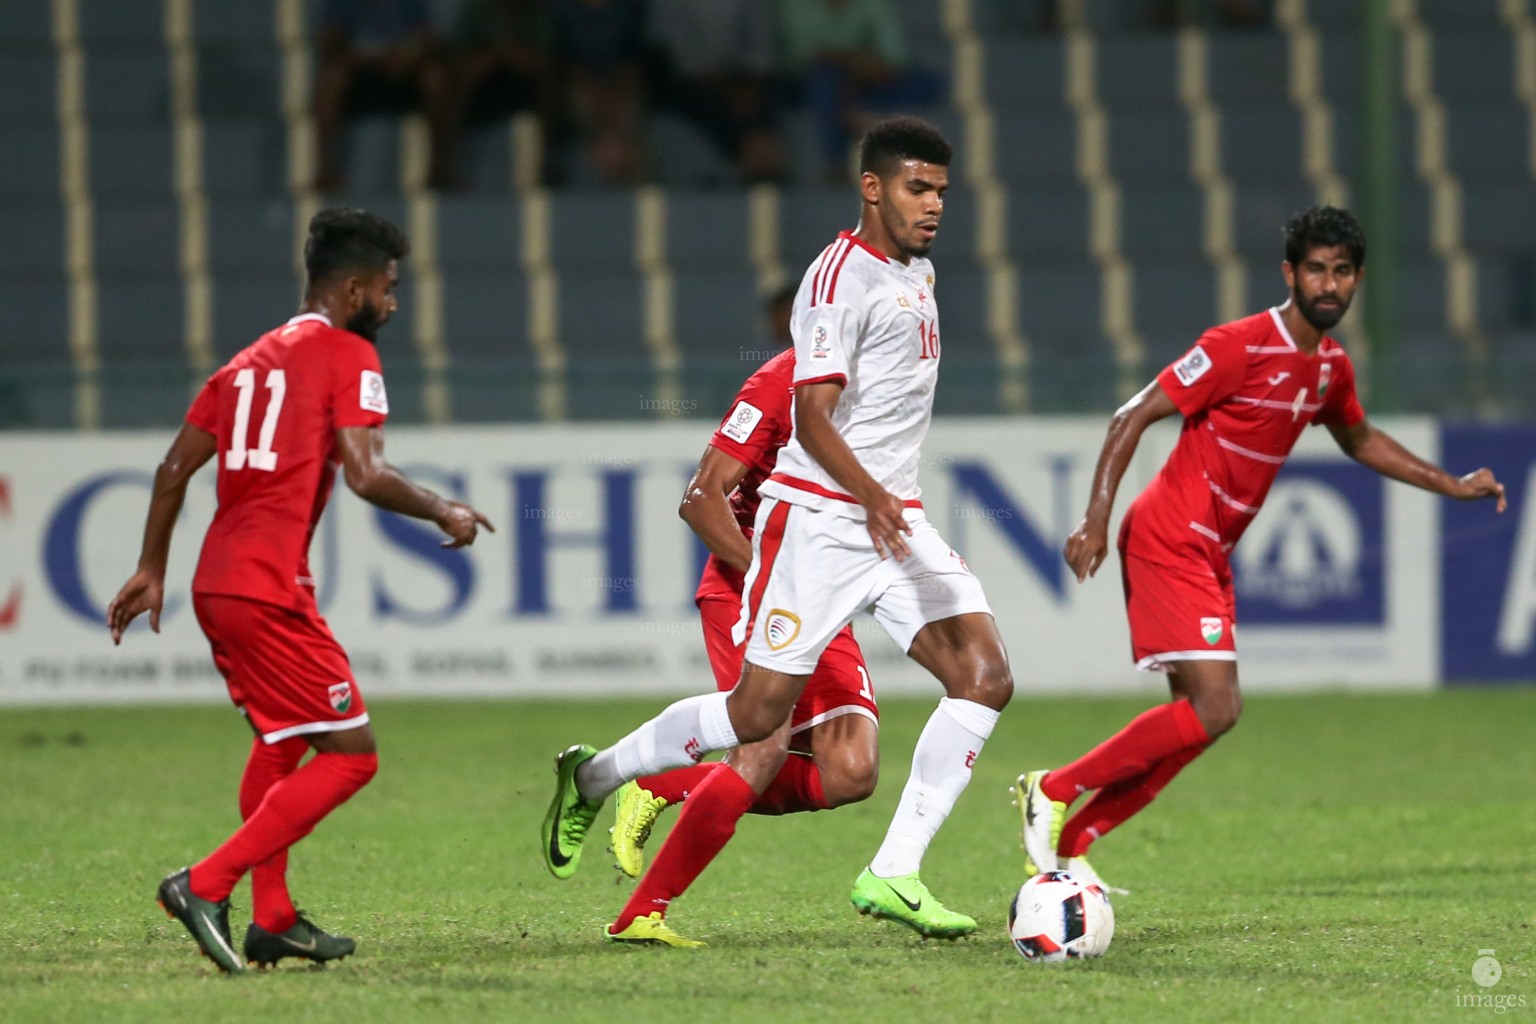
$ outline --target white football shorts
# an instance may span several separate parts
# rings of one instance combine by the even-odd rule
[[[745,660],[759,666],[793,675],[810,675],[831,639],[861,610],[868,610],[905,652],[926,624],[965,613],[992,613],[979,581],[928,520],[921,508],[908,508],[904,514],[913,531],[906,539],[911,553],[904,559],[880,558],[862,521],[764,496],[757,512],[753,542],[754,559],[745,579],[743,609],[733,634],[737,644],[746,639]]]

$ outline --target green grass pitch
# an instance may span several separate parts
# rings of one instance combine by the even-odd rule
[[[1495,1009],[1467,1005],[1468,996],[1504,996],[1508,1020],[1536,1014],[1536,689],[1422,695],[1254,697],[1239,728],[1181,776],[1149,810],[1096,847],[1095,865],[1132,895],[1116,897],[1117,937],[1103,960],[1048,967],[1023,963],[1005,940],[1006,903],[1022,879],[1016,820],[1006,789],[1017,772],[1062,761],[1113,731],[1147,702],[1133,699],[1017,699],[979,761],[974,780],[928,855],[923,877],[945,902],[978,918],[980,933],[959,943],[924,942],[897,926],[859,918],[846,903],[849,886],[880,841],[932,700],[890,700],[885,710],[883,782],[871,802],[829,813],[744,820],[734,842],[669,916],[679,931],[710,943],[703,951],[608,947],[598,935],[628,893],[605,854],[606,812],[577,878],[560,884],[543,870],[537,835],[551,785],[551,755],[570,741],[610,742],[662,703],[376,702],[382,768],[377,780],[297,848],[291,871],[296,900],[323,927],[359,938],[358,955],[322,971],[288,961],[280,971],[222,979],[151,901],[158,877],[207,851],[236,825],[235,792],[249,734],[227,707],[0,711],[0,1021],[56,1021],[736,1021],[1322,1020],[1326,1021],[1486,1020]],[[1470,972],[1480,949],[1494,949],[1504,971],[1496,988],[1479,989]],[[245,886],[235,893],[236,940],[250,917]]]

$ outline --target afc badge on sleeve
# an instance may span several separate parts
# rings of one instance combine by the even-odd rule
[[[764,415],[762,411],[748,402],[740,401],[720,430],[723,435],[739,443],[746,443]]]
[[[1200,345],[1196,345],[1178,362],[1173,366],[1174,373],[1183,386],[1191,385],[1211,369],[1212,364],[1210,359],[1204,350]]]
[[[365,369],[361,371],[360,388],[360,407],[386,416],[389,411],[383,376],[376,371]]]

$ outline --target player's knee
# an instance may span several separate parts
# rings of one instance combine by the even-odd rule
[[[1005,658],[986,658],[976,660],[969,674],[970,682],[967,693],[950,695],[978,703],[994,710],[1002,710],[1010,701],[1015,689],[1010,669]]]
[[[1195,702],[1194,709],[1208,736],[1213,741],[1233,728],[1241,715],[1242,707],[1241,695],[1232,693]]]
[[[747,706],[745,702],[735,702],[728,705],[731,723],[738,745],[743,746],[759,742],[772,736],[782,722],[761,706]]]
[[[837,756],[824,762],[818,759],[824,797],[829,808],[833,808],[863,801],[874,793],[878,780],[878,758],[862,751],[840,751]]]

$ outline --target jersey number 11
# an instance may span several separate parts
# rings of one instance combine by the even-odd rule
[[[225,468],[234,471],[249,468],[271,472],[277,468],[277,455],[272,446],[286,390],[285,372],[281,369],[270,369],[266,375],[265,386],[271,392],[260,429],[257,448],[248,447],[251,407],[256,386],[254,369],[246,368],[237,372],[234,383],[238,396],[230,448],[225,454]]]

